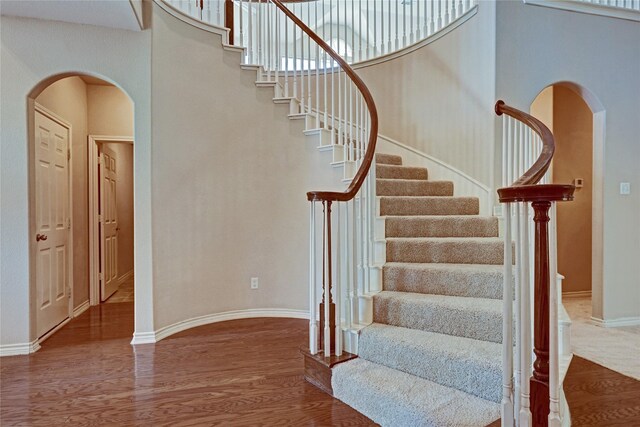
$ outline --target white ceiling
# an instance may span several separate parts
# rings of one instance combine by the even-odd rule
[[[136,15],[136,10],[141,12],[140,0],[15,0],[0,0],[0,14],[5,15],[86,24],[131,30],[140,31],[141,26]]]

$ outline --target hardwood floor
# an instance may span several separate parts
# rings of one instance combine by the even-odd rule
[[[33,355],[0,358],[0,426],[104,425],[109,426],[365,426],[376,425],[362,415],[305,382],[302,376],[303,362],[297,348],[306,341],[307,321],[291,319],[251,319],[225,322],[196,328],[170,337],[155,345],[129,346],[133,330],[133,303],[116,303],[92,307],[44,343],[41,350]],[[571,409],[573,426],[607,427],[612,426],[640,427],[640,382],[575,356],[565,381],[565,392]]]
[[[133,329],[133,303],[119,303],[93,307],[46,341],[39,352],[29,356],[6,357],[0,360],[0,426],[108,425],[119,426],[206,426],[213,425],[236,426],[361,426],[374,425],[370,420],[303,380],[303,360],[297,348],[305,342],[308,325],[307,321],[291,319],[257,319],[230,321],[201,327],[172,336],[154,345],[130,346]]]

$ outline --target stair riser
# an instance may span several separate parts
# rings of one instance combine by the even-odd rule
[[[398,165],[402,165],[402,156],[384,154],[376,153],[375,159],[376,163],[377,164]]]
[[[380,197],[380,215],[393,215],[397,216],[408,215],[479,215],[479,200],[476,198],[441,198],[435,197],[427,200],[413,197],[400,198],[392,197]]]
[[[503,272],[478,272],[468,273],[457,270],[444,271],[435,269],[434,270],[414,269],[399,267],[392,267],[384,266],[383,271],[384,290],[389,291],[409,292],[418,293],[496,299],[502,299],[503,289]]]
[[[446,181],[428,181],[406,180],[382,180],[378,179],[376,185],[376,191],[378,196],[453,196],[453,183]]]
[[[396,179],[419,180],[428,180],[428,172],[426,168],[419,168],[399,166],[378,164],[376,166],[376,177],[380,179]]]
[[[380,333],[376,330],[365,328],[362,332],[359,342],[359,357],[372,362],[376,363],[432,381],[441,385],[454,388],[484,399],[500,403],[502,373],[499,353],[490,360],[475,358],[463,353],[459,355],[453,354],[438,346],[426,346],[421,343],[402,339],[398,340]]]
[[[374,322],[415,329],[499,343],[502,341],[502,314],[498,313],[480,310],[474,311],[469,310],[461,311],[455,308],[434,304],[425,304],[418,301],[402,301],[374,296]]]
[[[427,218],[387,218],[385,225],[385,236],[388,237],[498,237],[498,222],[497,218]]]
[[[466,264],[503,264],[504,247],[501,242],[454,242],[420,241],[416,242],[409,240],[403,240],[397,241],[389,238],[386,245],[386,262],[393,262],[420,263],[443,263]]]

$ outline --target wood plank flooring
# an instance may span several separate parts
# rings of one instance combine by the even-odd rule
[[[115,303],[92,307],[44,343],[41,350],[33,355],[0,358],[0,426],[60,426],[64,425],[151,426],[364,426],[376,425],[365,417],[304,381],[302,358],[297,348],[306,342],[307,321],[291,319],[251,319],[226,322],[196,328],[170,337],[155,345],[129,346],[133,330],[133,303]],[[610,426],[640,427],[640,382],[575,356],[567,376],[565,390],[572,414],[573,426],[605,427]]]
[[[41,351],[29,356],[8,357],[0,359],[0,426],[19,426],[102,425],[123,426],[363,426],[374,425],[370,420],[306,382],[303,378],[303,360],[297,348],[305,342],[309,322],[292,319],[256,319],[232,321],[205,326],[174,335],[156,344],[132,347],[129,343],[133,332],[133,304],[121,303],[93,307],[43,343]]]

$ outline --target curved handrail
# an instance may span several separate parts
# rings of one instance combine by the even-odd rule
[[[498,116],[505,114],[514,118],[522,122],[528,126],[540,136],[543,145],[541,154],[533,165],[518,179],[510,186],[520,186],[537,184],[544,176],[551,164],[555,148],[555,141],[553,135],[546,125],[534,117],[526,113],[512,107],[508,106],[502,100],[498,100],[495,106],[495,111]]]
[[[348,188],[343,192],[323,191],[311,191],[306,194],[309,201],[348,201],[353,199],[356,195],[365,181],[373,160],[374,156],[378,130],[378,118],[376,105],[368,88],[362,80],[348,63],[334,50],[283,4],[282,0],[271,0],[281,11],[299,27],[319,46],[333,58],[340,66],[345,73],[355,84],[364,99],[368,109],[370,117],[370,131],[368,145],[360,166],[355,176],[352,180]]]

